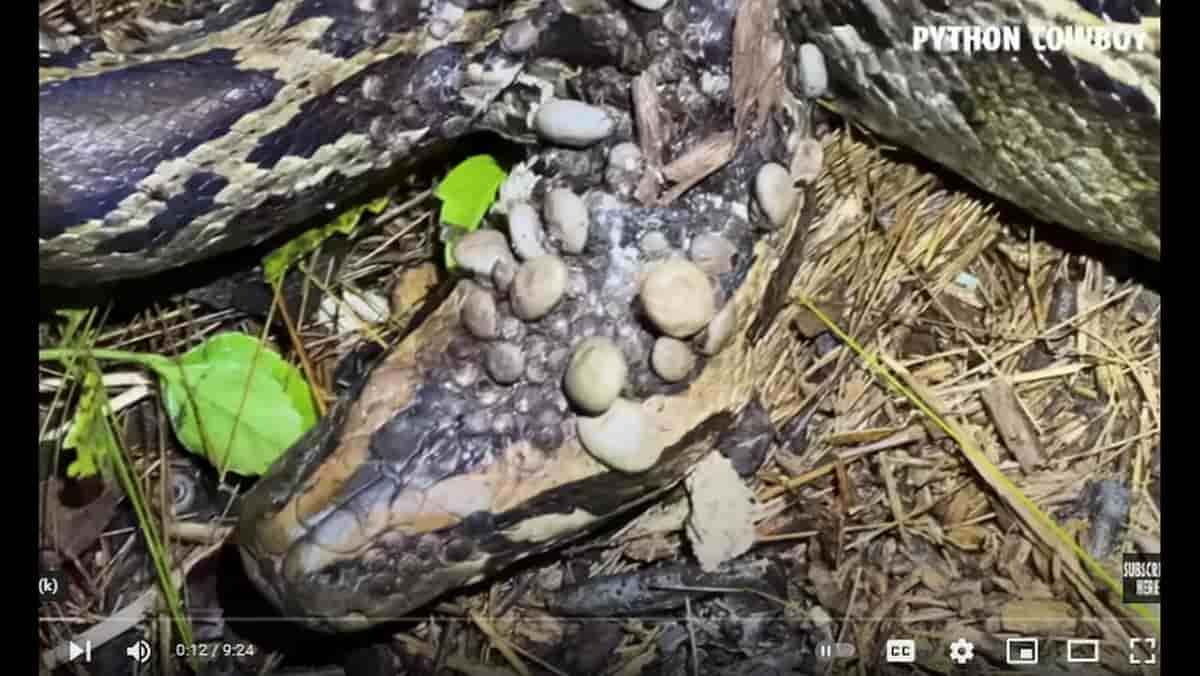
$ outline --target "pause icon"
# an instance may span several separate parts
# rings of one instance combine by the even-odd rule
[[[815,652],[818,659],[851,658],[855,656],[855,649],[853,645],[845,643],[837,643],[829,641],[824,641],[817,644]]]

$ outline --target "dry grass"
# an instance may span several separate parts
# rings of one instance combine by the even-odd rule
[[[905,379],[938,414],[966,433],[1009,481],[994,482],[918,410],[866,370],[844,345],[818,355],[815,343],[795,340],[797,334],[821,329],[799,302],[789,309],[794,331],[781,321],[763,349],[774,369],[767,378],[774,416],[781,421],[796,413],[819,386],[833,388],[813,429],[814,444],[801,457],[777,453],[775,470],[764,471],[761,498],[820,505],[824,556],[833,560],[831,579],[843,590],[852,577],[866,573],[858,607],[844,610],[865,623],[856,625],[860,651],[886,635],[924,636],[943,641],[969,630],[983,651],[1004,650],[999,638],[1007,633],[1104,637],[1111,646],[1128,646],[1127,636],[1150,632],[1081,569],[1076,557],[1044,527],[1021,518],[1025,497],[1088,546],[1086,520],[1069,513],[1086,483],[1112,478],[1132,489],[1129,531],[1157,539],[1160,513],[1148,490],[1159,440],[1158,324],[1154,298],[1135,285],[1115,282],[1095,261],[1068,256],[1043,243],[1018,240],[980,203],[936,190],[916,169],[883,163],[877,155],[843,137],[828,145],[830,162],[819,190],[824,216],[814,227],[809,257],[798,276],[794,297],[813,300],[857,341]],[[1031,603],[1057,622],[1051,631],[1032,632],[1012,614]],[[1096,555],[1118,579],[1120,552],[1136,549],[1129,534]],[[1125,656],[1115,651],[1104,656],[1111,669],[1127,671]],[[1061,308],[1072,295],[1077,312]]]

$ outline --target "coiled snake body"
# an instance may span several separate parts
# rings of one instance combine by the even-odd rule
[[[281,610],[321,630],[366,626],[414,611],[430,599],[562,543],[671,489],[701,455],[733,443],[768,444],[770,424],[754,396],[753,326],[783,252],[780,237],[748,195],[756,172],[768,160],[787,165],[800,105],[788,93],[746,133],[736,133],[731,65],[738,5],[730,0],[675,1],[656,11],[614,0],[279,0],[239,0],[190,22],[151,51],[118,58],[88,40],[44,60],[40,96],[40,253],[43,281],[70,286],[147,275],[253,243],[352,200],[376,179],[470,132],[488,130],[529,146],[529,186],[515,200],[541,206],[550,190],[566,188],[583,198],[590,219],[586,247],[573,249],[551,231],[533,249],[561,262],[563,294],[542,314],[523,310],[503,273],[464,278],[449,297],[263,477],[245,501],[237,538],[250,577]],[[840,105],[852,116],[1042,216],[1157,258],[1157,54],[956,55],[913,51],[908,36],[913,25],[1097,20],[1072,2],[846,2],[764,3],[793,85],[796,44],[811,39],[824,49]],[[563,375],[580,341],[598,336],[617,344],[628,367],[616,422],[604,431],[653,461],[633,470],[599,459],[580,438],[578,423],[588,418],[563,393]],[[646,274],[669,260],[690,260],[710,284],[715,312],[701,329],[678,332],[697,359],[681,382],[667,382],[651,368],[651,356],[665,329],[649,319],[640,288]],[[600,140],[538,144],[537,111],[551,99],[585,99],[610,127]],[[675,195],[663,184],[662,166],[715,139],[736,151],[716,172]],[[653,74],[665,136],[647,145],[630,107],[633,78]],[[493,313],[485,331],[464,328],[463,305],[482,302]],[[626,168],[609,159],[611,148],[641,141],[643,157]],[[488,362],[506,356],[521,368],[499,380]],[[647,200],[643,176],[657,176]]]

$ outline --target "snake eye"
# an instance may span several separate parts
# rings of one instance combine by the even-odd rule
[[[197,499],[196,486],[192,478],[178,473],[173,473],[170,478],[170,485],[173,511],[177,515],[184,514],[191,510]]]

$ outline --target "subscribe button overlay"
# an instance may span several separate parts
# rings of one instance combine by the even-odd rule
[[[1159,604],[1161,600],[1161,575],[1162,569],[1161,554],[1131,553],[1125,553],[1123,559],[1122,573],[1123,591],[1123,602],[1134,604]]]

